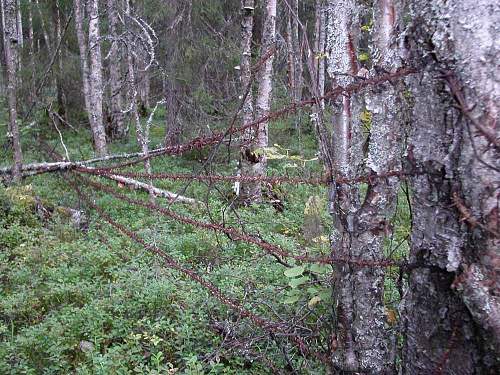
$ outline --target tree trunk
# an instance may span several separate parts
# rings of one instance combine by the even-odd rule
[[[89,36],[88,40],[89,46],[90,65],[89,84],[89,101],[91,109],[90,116],[90,123],[93,133],[96,152],[100,156],[107,154],[106,135],[103,120],[103,91],[102,68],[102,61],[100,41],[99,16],[99,0],[90,0],[88,4],[89,14]]]
[[[18,44],[20,49],[22,49],[24,45],[23,28],[22,19],[21,4],[20,0],[17,0],[16,6],[17,6],[16,20],[16,24],[18,39]],[[21,69],[21,64],[20,67]]]
[[[165,147],[178,145],[180,142],[180,137],[182,130],[179,118],[180,112],[180,103],[178,98],[177,85],[174,78],[166,77],[163,82],[163,88],[166,101],[166,122]]]
[[[3,0],[2,22],[4,26],[3,36],[5,57],[7,72],[7,87],[9,118],[9,132],[8,136],[12,139],[14,154],[14,162],[12,175],[15,182],[19,181],[21,176],[22,160],[22,154],[19,130],[17,119],[17,74],[18,44],[17,19],[16,0]]]
[[[133,52],[134,44],[133,30],[128,30],[127,47],[128,84],[131,114],[136,126],[136,133],[137,141],[140,146],[142,151],[146,158],[144,162],[145,171],[150,175],[152,172],[150,160],[148,157],[149,153],[149,122],[143,127],[139,114],[138,101],[139,101],[137,83],[135,75],[135,68]],[[126,28],[131,26],[131,9],[130,0],[126,0],[125,17],[126,17],[125,24]],[[151,201],[154,201],[153,185],[151,180],[150,182],[151,189],[150,192],[150,197]]]
[[[318,34],[316,48],[317,68],[317,78],[318,96],[324,96],[325,90],[325,53],[326,31],[326,15],[324,7],[324,0],[317,0],[316,5],[317,9],[316,10],[319,14],[317,15],[318,19],[318,24],[317,30]],[[324,100],[321,100],[320,105],[323,110],[324,108]]]
[[[406,374],[426,374],[430,373],[465,374],[499,373],[500,367],[498,362],[500,343],[500,311],[498,266],[500,262],[499,229],[500,165],[498,151],[498,119],[500,96],[498,72],[500,5],[487,0],[451,2],[424,0],[412,0],[411,4],[412,26],[409,41],[410,60],[419,68],[420,73],[410,80],[414,105],[408,158],[412,165],[425,171],[425,175],[414,176],[410,182],[413,193],[413,224],[409,286],[403,306],[407,336],[404,351],[404,370]]]
[[[334,284],[335,318],[333,333],[337,348],[332,355],[333,364],[337,371],[379,373],[383,371],[386,363],[387,343],[384,332],[383,308],[381,298],[383,283],[383,273],[376,269],[360,269],[354,266],[346,264],[336,267]],[[369,235],[371,214],[369,207],[371,202],[367,201],[367,206],[360,207],[359,187],[355,185],[341,185],[331,184],[330,189],[330,209],[333,219],[332,248],[332,257],[379,259],[378,249],[364,253],[371,242],[379,243]],[[360,27],[358,16],[359,7],[355,0],[331,1],[328,8],[327,39],[328,73],[337,85],[344,86],[353,82],[353,77],[358,73],[358,62],[356,56]],[[361,149],[362,137],[360,118],[363,103],[359,95],[342,96],[334,101],[333,136],[331,155],[334,176],[340,178],[353,178],[358,174],[362,163],[362,153]]]
[[[253,83],[251,68],[252,60],[252,46],[254,18],[254,0],[242,0],[242,14],[243,16],[241,32],[241,57],[240,66],[241,100],[243,100],[242,113],[242,119],[243,125],[251,123],[254,118],[252,82]],[[246,143],[252,141],[255,131],[249,128],[243,135],[243,147],[241,148],[240,163],[241,173],[248,174],[252,173],[252,169],[251,150]],[[244,186],[242,191],[241,184],[237,181],[236,190],[240,194],[243,201],[251,199],[251,195],[252,191],[249,186]]]
[[[293,93],[294,100],[298,102],[302,100],[303,82],[303,69],[302,50],[300,41],[299,22],[299,0],[292,0],[291,3],[292,9],[291,32],[291,36],[293,49],[294,65],[294,95]]]
[[[261,68],[259,76],[259,82],[255,107],[255,118],[260,119],[269,113],[271,102],[274,53],[272,53],[275,43],[276,5],[276,0],[267,0],[265,8],[265,18],[263,26],[261,57],[266,59]],[[250,161],[249,170],[242,169],[242,175],[265,176],[266,174],[267,159],[263,149],[268,146],[268,122],[264,122],[258,126],[253,135],[251,149],[245,150],[245,157]],[[242,184],[242,195],[247,198],[249,202],[256,202],[261,201],[262,197],[261,183],[257,181],[254,183]]]
[[[35,45],[33,23],[33,9],[34,5],[32,0],[29,0],[28,13],[28,22],[29,44],[29,61],[31,72],[30,98],[30,102],[34,103],[35,99],[36,81],[36,69],[34,52],[35,50]]]
[[[63,60],[62,47],[57,52],[57,64],[55,65],[56,69],[56,83],[58,110],[59,117],[66,120],[66,108],[65,97],[62,83],[63,67]],[[61,14],[61,10],[59,0],[54,2],[53,9],[53,15],[55,23],[55,31],[56,39],[54,49],[58,46],[61,41],[62,37]]]
[[[121,52],[120,45],[118,40],[119,36],[119,20],[116,0],[107,0],[109,25],[112,39],[109,56],[110,62],[109,66],[110,88],[111,127],[110,132],[112,139],[122,139],[126,138],[128,131],[125,121],[125,116],[123,112],[123,87],[121,68]]]

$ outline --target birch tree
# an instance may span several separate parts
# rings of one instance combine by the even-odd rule
[[[265,4],[265,16],[263,25],[261,55],[265,60],[258,75],[258,84],[257,95],[255,105],[255,118],[259,119],[268,114],[270,109],[271,102],[273,67],[274,55],[273,50],[275,43],[276,13],[276,0],[267,0]],[[267,121],[260,124],[256,130],[252,133],[252,142],[251,147],[244,150],[244,155],[245,161],[242,165],[242,175],[265,176],[266,174],[267,159],[264,150],[268,145],[268,123]],[[242,184],[242,195],[247,201],[256,202],[262,200],[262,190],[260,182]]]
[[[17,8],[16,0],[2,0],[2,21],[3,29],[4,51],[6,64],[7,78],[7,97],[9,118],[8,135],[12,140],[14,155],[14,161],[12,175],[14,181],[19,181],[21,175],[22,161],[23,158],[20,140],[17,111],[17,72],[18,66],[17,62],[19,57],[18,48],[19,44],[17,26]]]
[[[328,73],[336,85],[344,86],[352,82],[358,70],[358,63],[356,57],[359,24],[357,4],[355,0],[347,0],[335,1],[331,0],[328,5],[327,42],[328,62]],[[353,178],[358,172],[362,162],[360,121],[359,117],[362,108],[360,98],[356,95],[344,95],[333,104],[333,137],[331,155],[333,163],[334,175],[338,177]],[[347,371],[358,371],[360,366],[360,359],[356,353],[362,349],[357,344],[353,328],[355,316],[354,270],[349,264],[337,267],[334,284],[335,304],[334,340],[338,343],[339,349],[333,352],[333,363],[336,368]],[[354,231],[354,218],[360,205],[359,190],[356,185],[347,185],[337,186],[333,183],[330,187],[330,211],[333,217],[332,256],[350,257]]]
[[[121,58],[122,60],[119,36],[119,23],[118,2],[115,0],[108,0],[107,3],[110,34],[112,40],[109,55],[110,64],[109,65],[110,102],[111,118],[111,137],[114,139],[123,139],[127,136],[128,130],[125,122],[123,96],[123,85],[121,67],[122,67]]]
[[[84,22],[85,0],[75,0],[75,20],[82,70],[83,91],[85,103],[93,136],[94,145],[97,154],[101,156],[107,154],[106,135],[103,120],[103,92],[102,69],[102,60],[100,43],[99,14],[98,0],[88,0],[88,13],[89,19],[87,36],[84,30]]]
[[[411,178],[413,221],[409,284],[403,306],[404,324],[407,329],[403,356],[405,374],[425,374],[434,372],[438,369],[450,374],[495,373],[499,366],[500,330],[500,311],[498,266],[500,262],[499,223],[500,170],[498,121],[500,97],[499,62],[500,46],[498,42],[500,19],[500,4],[486,0],[453,2],[424,0],[410,1],[412,22],[409,34],[409,59],[420,72],[409,80],[414,103],[408,155],[409,163],[415,168],[426,173]]]

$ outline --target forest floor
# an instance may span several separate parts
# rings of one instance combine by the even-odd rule
[[[50,173],[26,179],[18,186],[0,189],[0,374],[139,374],[272,373],[272,367],[292,366],[308,373],[324,373],[323,366],[311,360],[304,362],[283,337],[270,336],[212,297],[207,290],[184,275],[167,267],[162,260],[111,227],[81,201],[66,180],[75,178],[72,174]],[[105,194],[83,188],[105,212],[148,242],[157,246],[181,263],[196,271],[249,309],[271,320],[285,321],[311,334],[308,342],[326,349],[331,323],[331,267],[314,265],[285,267],[253,245],[233,241],[223,234],[205,231],[131,205]],[[209,186],[205,183],[161,180],[155,186],[201,200],[201,205],[172,204],[173,211],[199,220],[239,227],[244,223],[244,232],[256,235],[291,252],[315,255],[330,254],[328,241],[331,224],[327,209],[327,190],[325,186],[278,185],[272,190],[283,202],[282,213],[268,203],[238,208],[237,214],[228,208],[234,193],[230,182]],[[270,138],[289,150],[289,157],[270,161],[269,174],[297,176],[320,176],[322,169],[318,161],[300,161],[313,158],[317,148],[310,128],[299,136],[290,121],[273,124]],[[192,152],[182,156],[153,158],[153,172],[190,173],[202,171],[207,152]],[[387,244],[387,251],[397,258],[406,255],[409,229],[408,209],[402,194],[394,220],[395,234]],[[47,160],[34,140],[37,131],[52,135],[45,140],[61,154],[65,154],[57,131],[31,128],[23,134],[26,161]],[[72,161],[92,157],[89,134],[83,130],[63,129],[62,136]],[[395,282],[398,270],[389,270],[386,285],[386,299],[390,325],[396,323],[397,316],[392,317],[398,298]],[[220,174],[235,174],[235,162],[227,162],[227,149],[223,146],[209,167]],[[151,127],[151,145],[158,145],[164,136],[163,120],[160,112]],[[78,228],[71,223],[66,208],[86,211],[86,222]],[[100,181],[134,198],[148,200],[147,193],[133,191],[96,177]],[[137,142],[111,144],[111,153],[138,151]],[[158,197],[157,204],[167,207],[167,200]],[[144,171],[141,164],[127,171]],[[276,152],[286,155],[285,150],[277,147]],[[233,148],[231,159],[238,157]],[[52,213],[43,215],[44,207]]]

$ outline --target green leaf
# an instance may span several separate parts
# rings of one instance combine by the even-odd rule
[[[283,301],[284,304],[291,304],[295,303],[300,300],[301,295],[298,291],[294,290],[294,291],[289,292],[286,297]]]
[[[309,277],[307,276],[303,276],[303,277],[291,279],[289,282],[289,286],[294,289],[303,284],[309,281]]]
[[[292,278],[302,275],[305,269],[305,267],[303,266],[295,266],[297,267],[290,268],[284,271],[284,275],[287,277]]]
[[[331,269],[328,265],[318,264],[312,264],[310,267],[310,271],[314,273],[323,274],[327,273],[332,270]]]

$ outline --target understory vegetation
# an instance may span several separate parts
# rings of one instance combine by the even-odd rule
[[[166,266],[162,260],[119,233],[82,202],[68,183],[76,177],[71,173],[51,173],[25,179],[22,184],[0,189],[0,374],[126,374],[131,373],[167,374],[244,373],[254,374],[273,373],[275,368],[294,368],[311,373],[324,373],[324,367],[311,358],[304,360],[280,334],[271,336],[213,298],[205,288]],[[200,230],[123,202],[108,195],[86,190],[104,211],[148,242],[158,246],[181,263],[194,269],[249,309],[276,322],[285,322],[306,338],[312,349],[325,350],[330,346],[329,330],[332,318],[332,270],[330,266],[289,264],[284,266],[252,245],[233,241],[223,234]],[[172,204],[171,209],[193,218],[238,227],[296,254],[328,255],[331,220],[327,209],[326,186],[276,185],[268,189],[283,203],[278,209],[267,201],[261,204],[234,209],[232,184],[224,183],[213,186],[198,182],[155,181],[155,186],[192,197],[203,203],[196,205]],[[270,160],[268,175],[319,176],[323,169],[315,158],[317,148],[311,129],[298,136],[291,120],[271,124],[272,139],[281,141],[273,152],[289,156]],[[398,260],[408,253],[409,214],[405,192],[401,191],[397,212],[393,219],[394,235],[386,243],[386,254]],[[183,156],[152,159],[153,172],[189,173],[203,171],[207,154],[194,152]],[[385,289],[388,330],[399,324],[396,309],[399,300],[397,268],[388,268]],[[72,160],[89,158],[92,153],[89,134],[67,129],[61,133]],[[219,173],[234,174],[235,165],[227,162],[227,150],[223,145],[209,166]],[[151,128],[152,145],[163,140],[163,113],[158,112]],[[46,142],[60,153],[64,151],[54,130],[43,129]],[[135,151],[138,145],[132,141],[110,145],[113,153]],[[122,186],[119,191],[147,201],[147,193],[129,190]],[[24,135],[24,150],[38,148]],[[77,224],[72,219],[72,210],[84,212]],[[158,197],[157,203],[168,208],[167,200]],[[117,185],[101,178],[102,183]]]

